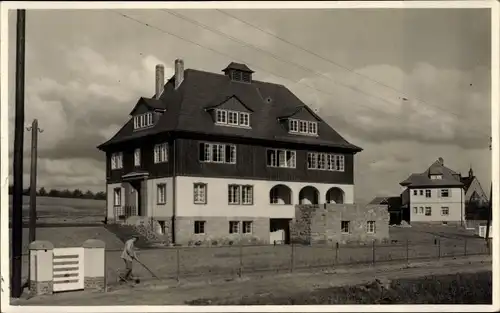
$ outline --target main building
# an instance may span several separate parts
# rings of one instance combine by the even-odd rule
[[[219,74],[184,68],[183,60],[175,60],[175,74],[164,84],[164,66],[156,65],[156,94],[151,98],[140,98],[130,113],[130,118],[112,138],[98,147],[106,153],[107,221],[125,220],[131,216],[143,216],[158,221],[171,242],[184,244],[194,240],[212,240],[245,236],[255,238],[262,242],[271,242],[273,232],[287,229],[289,221],[295,216],[295,204],[354,203],[354,155],[362,149],[347,141],[283,85],[253,80],[253,71],[243,64],[231,63]]]

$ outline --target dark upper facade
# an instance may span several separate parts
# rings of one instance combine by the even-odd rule
[[[152,98],[140,98],[130,113],[131,117],[112,138],[97,148],[107,153],[107,182],[119,181],[121,176],[131,172],[144,171],[152,176],[190,175],[257,178],[279,180],[324,181],[352,183],[353,156],[362,149],[348,142],[283,85],[252,80],[253,71],[243,64],[231,63],[219,74],[190,69],[184,70],[182,60],[176,60],[174,76],[164,85],[163,66],[157,66],[156,71],[157,76],[156,93]],[[155,150],[160,142],[168,146],[164,162],[158,162]],[[293,175],[278,171],[280,161],[288,167],[290,160],[295,170]],[[111,166],[112,155],[117,152],[122,153],[121,166]],[[343,156],[342,170],[331,170],[338,160],[331,153]],[[269,152],[269,148],[283,149],[283,156]],[[326,170],[307,174],[301,173],[315,167]],[[139,153],[141,162],[135,164],[134,153]],[[221,143],[224,147],[211,144],[204,143]],[[284,150],[295,151],[294,156]],[[207,165],[211,160],[218,164]],[[337,172],[329,175],[324,172]],[[317,152],[314,156],[309,152]]]

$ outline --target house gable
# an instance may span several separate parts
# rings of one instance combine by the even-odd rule
[[[474,193],[475,194],[477,195],[478,200],[485,202],[487,202],[488,198],[486,194],[482,188],[477,178],[475,176],[466,192],[465,197],[465,201],[470,201]]]

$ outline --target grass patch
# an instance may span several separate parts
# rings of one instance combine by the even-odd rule
[[[326,288],[307,292],[300,292],[289,294],[253,296],[234,299],[215,298],[211,299],[199,299],[187,302],[188,305],[312,305],[353,304],[492,304],[492,273],[489,271],[476,273],[459,273],[451,275],[429,276],[417,278],[393,280],[386,285],[388,289],[378,281],[362,285]]]

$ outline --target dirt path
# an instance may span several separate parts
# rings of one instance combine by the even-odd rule
[[[292,292],[305,291],[336,286],[351,285],[371,282],[376,278],[383,280],[438,275],[484,271],[491,271],[491,258],[487,256],[470,257],[428,262],[412,263],[409,267],[399,264],[372,267],[366,266],[356,268],[332,269],[314,273],[300,273],[273,275],[265,275],[261,278],[245,278],[228,282],[223,281],[185,283],[181,285],[149,283],[132,288],[123,288],[105,293],[96,293],[84,292],[60,294],[38,297],[27,300],[16,300],[11,303],[15,305],[183,305],[188,301],[204,298],[224,297],[229,298],[273,293],[273,295],[286,294]]]

